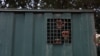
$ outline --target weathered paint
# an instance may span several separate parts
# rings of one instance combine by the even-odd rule
[[[93,40],[94,30],[94,19],[92,11],[84,11],[72,10],[72,12],[68,10],[50,10],[30,10],[26,11],[26,10],[8,10],[1,10],[0,13],[0,56],[96,56],[96,48]],[[70,19],[72,20],[72,26],[71,24],[72,30],[71,32],[72,36],[72,43],[65,43],[62,45],[56,45],[48,44],[47,41],[47,19],[51,19],[55,18]]]

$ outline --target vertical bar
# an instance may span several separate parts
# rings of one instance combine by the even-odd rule
[[[23,56],[23,45],[24,33],[24,28],[25,20],[24,15],[25,17],[24,13],[16,13],[15,16],[15,34],[14,38],[15,36],[14,41],[15,39],[14,44],[14,52],[13,56]]]
[[[42,32],[43,36],[42,42],[43,40],[42,45],[43,43],[42,47],[44,48],[41,49],[45,51],[42,51],[42,56],[46,56],[46,51],[47,41],[46,43],[47,39],[47,20],[45,20],[45,12],[42,16],[43,20],[42,18],[43,22],[42,20],[43,24],[43,29],[42,31],[43,33]],[[48,15],[48,14],[47,13],[47,15]]]
[[[47,37],[46,33],[47,35],[47,27],[46,29],[47,25],[44,24],[46,24],[47,24],[47,19],[51,19],[49,20],[53,19],[53,14],[51,13],[45,13],[44,15],[44,19],[45,23],[43,24],[46,26],[43,26],[46,28],[45,31],[45,38],[46,36]],[[46,55],[47,56],[52,56],[52,54],[53,48],[52,50],[53,45],[51,44],[47,44],[46,42],[46,53],[45,51]],[[52,23],[51,20],[50,23]],[[53,37],[52,35],[51,37]],[[51,24],[51,26],[52,26],[52,25]],[[48,38],[46,38],[46,39],[47,39]]]
[[[53,23],[56,23],[56,20],[60,20],[61,18],[61,13],[54,13],[54,20],[55,22]],[[54,42],[56,38],[57,39],[60,41],[60,39],[58,37],[58,30],[56,26],[54,26],[55,28],[53,29],[57,32],[52,34],[56,34],[55,38],[56,37],[54,40]],[[58,44],[60,44],[59,42]],[[62,45],[62,42],[61,43]]]
[[[33,46],[34,48],[34,44],[32,47],[32,43],[34,41],[33,37],[34,39],[33,34],[34,36],[33,31],[34,27],[33,29],[34,23],[34,18],[35,20],[34,16],[36,16],[32,13],[25,13],[25,18],[24,31],[24,37],[23,41],[24,39],[23,43],[24,41],[23,46],[23,56],[32,56],[32,48]]]
[[[56,45],[53,45],[53,52],[52,50],[53,54],[52,56],[61,56],[62,54],[62,45],[58,45],[60,44]],[[55,20],[59,18],[61,18],[61,13],[55,13],[54,16]],[[58,32],[54,33],[54,34],[58,34],[56,33]],[[58,29],[53,29],[56,30]]]
[[[10,13],[5,13],[6,15],[6,19],[7,23],[5,24],[7,24],[6,33],[7,34],[6,37],[7,35],[6,40],[6,48],[7,50],[5,56],[12,56],[13,52],[12,49],[13,51],[13,40],[14,36],[13,38],[14,34],[14,13],[12,12],[13,13],[8,12]]]
[[[14,17],[13,13],[5,13],[1,12],[0,15],[0,56],[11,56],[12,54],[12,46],[13,32],[13,17]],[[6,14],[6,18],[5,16]]]
[[[92,29],[92,25],[90,23],[91,22],[92,18],[90,19],[91,16],[89,15],[89,13],[85,13],[85,15],[87,20],[86,21],[87,22],[86,25],[88,26],[86,28],[87,28],[87,36],[88,38],[87,38],[87,44],[88,44],[88,52],[90,56],[93,56],[91,55],[91,51],[92,49],[91,49],[91,44],[92,42],[90,41],[94,38],[92,38],[93,37],[93,34],[90,34],[95,32],[91,32],[93,29]],[[91,28],[90,27],[91,27]],[[90,31],[89,30],[90,30]],[[91,33],[90,32],[91,32]],[[91,37],[91,38],[90,38]],[[92,46],[93,47],[93,46]]]
[[[64,26],[64,32],[65,30],[65,24]],[[65,40],[63,39],[64,40],[64,44],[65,44]],[[64,21],[65,23],[65,19],[63,19]]]
[[[81,21],[82,25],[81,27],[82,29],[81,33],[82,32],[81,34],[82,38],[81,36],[83,45],[82,47],[83,51],[82,49],[84,55],[85,53],[85,56],[91,56],[91,52],[90,54],[91,50],[90,52],[91,48],[90,50],[91,45],[89,45],[93,42],[91,42],[91,38],[89,37],[93,37],[91,33],[93,32],[90,33],[90,31],[94,30],[90,28],[93,28],[90,26],[92,25],[88,23],[92,21],[89,21],[91,20],[89,15],[89,13],[82,13],[81,17]],[[89,18],[90,20],[88,20]],[[84,39],[84,37],[85,37],[85,38]],[[92,47],[93,47],[93,46],[92,45]]]
[[[4,12],[0,12],[0,43],[1,41],[0,46],[0,56],[6,56],[6,50],[7,52],[6,47],[6,26],[7,28],[6,24],[6,20],[5,13]]]
[[[88,24],[87,28],[88,32],[87,31],[88,35],[88,47],[90,55],[91,56],[96,56],[97,55],[96,52],[96,47],[94,39],[95,30],[94,26],[95,28],[94,21],[94,14],[92,13],[86,13],[87,21],[87,26]]]
[[[44,32],[46,32],[46,28],[48,27],[44,26],[48,24],[46,23],[45,25],[44,14],[40,13],[38,13],[36,14],[35,25],[35,37],[34,35],[35,39],[34,43],[35,41],[34,48],[34,52],[33,56],[45,56],[46,54],[45,53],[46,49],[46,45],[47,43],[46,41],[47,37],[46,39],[47,35],[46,37],[47,33]]]
[[[73,52],[72,47],[73,47],[71,42],[70,44],[65,42],[62,48],[62,56],[73,56]],[[61,17],[62,19],[68,22],[68,20],[72,20],[72,14],[70,13],[63,13]],[[65,31],[65,26],[64,29]],[[71,38],[73,38],[72,36]],[[67,26],[67,28],[68,28],[68,27]],[[71,33],[72,33],[72,32],[71,31]]]
[[[60,36],[61,42],[62,40],[62,29],[60,29],[60,34],[61,32]],[[61,43],[65,44],[64,41]],[[64,20],[62,18],[59,20]]]
[[[52,31],[53,29],[53,34],[52,32],[53,38],[53,45],[55,42],[55,38],[54,34],[55,36],[54,32],[55,28],[54,30],[54,18],[52,18],[53,22],[51,23],[53,23],[52,27],[53,25]]]
[[[70,27],[69,24],[69,18],[67,22],[68,22],[68,27],[67,25],[68,29],[67,28],[68,32],[70,30],[69,27]],[[69,38],[68,40],[68,45],[69,43]]]
[[[72,43],[73,55],[76,56],[82,56],[83,51],[82,50],[81,43],[82,45],[81,40],[81,34],[80,36],[81,30],[80,25],[81,25],[80,21],[82,20],[80,20],[81,16],[80,18],[81,13],[73,13],[72,16]]]
[[[70,36],[70,43],[72,43],[72,20],[70,20],[70,26],[71,24],[70,28],[71,26],[70,33],[71,31]]]
[[[51,29],[52,31],[51,27],[52,27],[51,23],[51,19],[49,19],[50,21],[50,30],[49,28],[50,32],[50,44],[52,44],[52,40],[51,37],[52,39],[51,33],[52,35]]]
[[[94,13],[90,13],[89,15],[91,19],[92,20],[88,19],[92,22],[88,22],[90,25],[91,23],[92,32],[90,28],[90,31],[92,35],[92,37],[91,40],[92,38],[91,43],[91,56],[97,56],[97,55],[96,43],[94,41],[95,27],[95,21],[94,23],[95,19],[94,21],[95,17],[94,19]]]

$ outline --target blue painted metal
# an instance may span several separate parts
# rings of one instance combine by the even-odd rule
[[[93,40],[94,30],[94,18],[93,11],[86,11],[86,10],[81,11],[75,10],[77,11],[65,10],[27,10],[9,10],[1,10],[0,13],[0,56],[96,56],[96,47]],[[71,31],[72,29],[71,34],[72,42],[70,43],[65,43],[62,45],[56,45],[48,44],[47,41],[47,19],[51,19],[49,18],[53,19],[53,18],[70,19],[72,20]]]

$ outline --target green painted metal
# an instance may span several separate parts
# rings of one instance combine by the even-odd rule
[[[73,18],[73,24],[71,25],[73,25],[72,29],[73,27],[72,31],[73,30],[72,34],[74,35],[72,35],[73,39],[72,38],[73,44],[72,43],[73,46],[73,55],[78,56],[85,56],[83,55],[88,56],[96,56],[96,48],[94,47],[95,45],[93,40],[94,36],[92,35],[94,35],[93,24],[92,26],[93,22],[93,14],[89,13],[75,13],[77,14],[73,14],[72,18],[73,16],[72,20]],[[79,20],[76,20],[77,19]]]
[[[1,52],[0,50],[0,56],[11,56],[12,54],[12,47],[13,33],[13,13],[5,13],[1,12],[0,15],[0,48]],[[9,15],[8,16],[8,14],[9,14]],[[5,17],[5,15],[6,15],[6,16]]]
[[[52,53],[53,47],[54,46],[50,44],[46,44],[46,53],[45,51],[46,55],[47,56],[53,56],[53,51]],[[45,20],[44,18],[45,24],[44,22],[45,30],[47,30],[47,25],[45,25],[47,22],[48,17],[49,18],[53,18],[53,14],[51,13],[45,13],[44,16]],[[47,35],[47,31],[45,31],[45,38]],[[44,39],[47,40],[47,39],[48,38]]]
[[[24,14],[20,13],[16,14],[15,15],[15,22],[16,20],[15,25],[15,29],[14,42],[14,50],[13,48],[14,52],[14,55],[12,56],[23,56],[23,49],[24,45],[23,47],[24,43],[24,39],[23,41],[24,37],[24,29],[25,19]]]
[[[96,56],[96,48],[95,44],[93,40],[94,34],[94,16],[92,12],[93,11],[83,11],[73,10],[75,11],[67,10],[27,10],[29,11],[23,10],[5,10],[1,10],[0,13],[0,56]],[[61,45],[56,45],[48,44],[47,41],[47,19],[55,19],[53,18],[70,19],[72,20],[71,31],[72,38],[71,43],[65,43]]]
[[[44,49],[46,45],[43,44],[47,42],[45,41],[44,30],[45,32],[43,25],[44,20],[43,19],[43,14],[36,14],[35,17],[36,15],[35,23],[35,27],[34,25],[35,29],[35,33],[34,37],[35,37],[34,41],[35,41],[34,47],[33,51],[34,49],[34,55],[32,56],[44,56],[45,52],[44,54],[45,49]],[[44,51],[43,52],[43,50],[44,50]]]
[[[34,18],[33,13],[25,13],[25,18],[24,31],[24,43],[23,47],[24,45],[23,49],[24,47],[23,54],[24,52],[23,56],[32,56],[32,49],[33,47],[32,46],[34,38],[33,37],[33,32],[34,26],[33,28],[34,24],[33,21],[34,23],[33,16]],[[26,44],[27,44],[27,45],[26,46]]]

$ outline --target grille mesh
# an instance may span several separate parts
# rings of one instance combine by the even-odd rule
[[[47,43],[52,44],[60,44],[67,43],[71,43],[71,19],[47,19]]]

